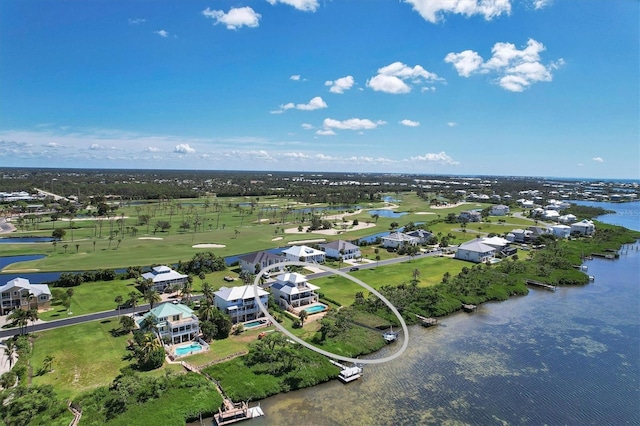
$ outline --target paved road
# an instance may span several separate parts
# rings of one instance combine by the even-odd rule
[[[34,325],[29,325],[27,328],[28,332],[34,332],[48,330],[87,322],[101,320],[107,320],[118,317],[120,315],[130,314],[134,312],[133,308],[121,309],[119,313],[117,309],[78,316],[74,316],[62,319],[39,323]],[[383,260],[373,263],[358,265],[359,269],[367,269],[399,263],[407,261],[412,258],[408,256],[405,256],[396,258]],[[6,329],[0,330],[0,339],[16,335],[21,331],[17,328]],[[306,275],[308,279],[313,279],[331,275],[331,272],[326,271],[318,273]],[[149,310],[151,306],[147,305],[140,305],[135,308],[135,312],[143,312]],[[419,256],[421,257],[430,257],[439,256],[440,252],[426,253]],[[340,268],[341,271],[348,272],[352,266]],[[203,296],[193,296],[192,298],[195,302]]]

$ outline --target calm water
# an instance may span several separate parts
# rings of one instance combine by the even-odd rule
[[[461,313],[442,319],[440,327],[428,328],[410,327],[410,347],[400,359],[378,366],[366,366],[364,378],[345,386],[337,381],[310,388],[272,397],[259,402],[267,416],[250,422],[251,426],[292,424],[320,425],[511,424],[539,425],[543,424],[594,425],[640,424],[640,243],[624,247],[617,261],[595,259],[587,262],[588,273],[597,279],[585,287],[566,287],[554,292],[532,289],[528,295],[503,302],[482,305],[474,314]],[[399,346],[398,342],[384,348],[389,351]]]

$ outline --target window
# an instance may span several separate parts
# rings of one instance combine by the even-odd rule
[[[39,298],[40,301],[44,301],[48,300],[48,296],[46,295],[40,295]]]
[[[179,315],[174,315],[172,318],[173,321],[179,321],[180,317]]]

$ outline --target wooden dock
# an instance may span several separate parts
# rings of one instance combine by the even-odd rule
[[[465,312],[470,312],[468,313],[475,311],[477,308],[477,306],[472,304],[464,304],[463,303],[462,308]]]
[[[260,407],[261,406],[249,407],[247,402],[243,402],[234,404],[233,407],[227,407],[226,405],[224,410],[221,409],[213,416],[217,426],[222,426],[256,417],[264,416],[264,413]]]
[[[557,287],[553,285],[529,279],[527,279],[526,282],[527,285],[532,286],[543,288],[550,291],[556,291]]]

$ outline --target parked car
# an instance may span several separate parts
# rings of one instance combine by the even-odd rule
[[[352,267],[348,270],[351,271],[357,271],[361,268],[355,266],[353,267]]]

